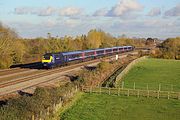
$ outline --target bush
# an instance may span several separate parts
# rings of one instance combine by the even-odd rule
[[[68,97],[64,97],[65,94],[74,87],[74,84],[70,83],[56,88],[37,88],[35,91],[33,96],[32,97],[28,96],[23,96],[16,99],[13,99],[9,100],[7,104],[0,108],[0,112],[1,120],[20,120],[31,119],[32,115],[38,116],[41,113],[39,112],[44,112],[48,107],[52,107],[54,103],[55,104],[56,104],[60,102],[60,98],[64,100],[62,101],[68,101],[69,98]],[[51,110],[50,112],[52,112]]]

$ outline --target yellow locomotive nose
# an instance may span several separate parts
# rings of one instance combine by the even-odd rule
[[[47,59],[44,57],[43,56],[42,63],[51,63],[51,62],[53,58],[51,55],[49,59]]]

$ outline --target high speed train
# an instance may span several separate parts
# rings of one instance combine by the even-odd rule
[[[94,59],[99,58],[106,56],[110,56],[116,54],[132,51],[134,50],[134,47],[132,46],[116,46],[118,47],[106,48],[95,49],[87,50],[73,51],[67,52],[51,53],[47,53],[43,55],[42,62],[44,68],[53,68],[59,66],[63,66],[73,62],[82,62],[82,61]]]

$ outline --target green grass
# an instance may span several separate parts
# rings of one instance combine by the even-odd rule
[[[136,87],[137,88],[146,89],[148,84],[149,89],[156,89],[156,91],[159,87],[159,84],[161,84],[161,90],[169,90],[173,89],[175,91],[180,91],[180,61],[170,60],[156,59],[148,58],[150,59],[146,59],[139,63],[135,65],[123,79],[122,81],[124,81],[125,85],[125,87],[129,88],[133,88],[135,81]]]
[[[103,94],[102,95],[98,94],[89,94],[87,93],[82,96],[80,100],[63,114],[62,113],[61,119],[64,120],[180,120],[180,101],[176,100],[159,99],[151,98],[147,98],[125,97],[111,96]]]

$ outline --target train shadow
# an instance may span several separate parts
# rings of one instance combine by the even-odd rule
[[[20,91],[17,91],[20,96],[29,96],[29,97],[33,96],[33,94],[19,90]]]
[[[93,71],[97,69],[97,67],[95,66],[84,66],[85,69],[89,71]]]
[[[8,105],[9,100],[17,99],[18,98],[13,98],[9,99],[11,98],[8,98],[0,100],[0,108],[6,105]],[[31,97],[33,96],[33,94],[19,90],[18,92],[17,90],[17,92],[19,96],[20,97],[24,96]]]
[[[79,77],[80,76],[74,75],[64,75],[69,78],[71,82],[77,81]]]
[[[7,105],[8,101],[6,100],[1,100],[0,103],[0,108],[4,106],[5,105]]]
[[[40,62],[36,62],[32,63],[24,64],[19,64],[10,66],[10,68],[23,68],[36,69],[43,69],[43,64]]]

